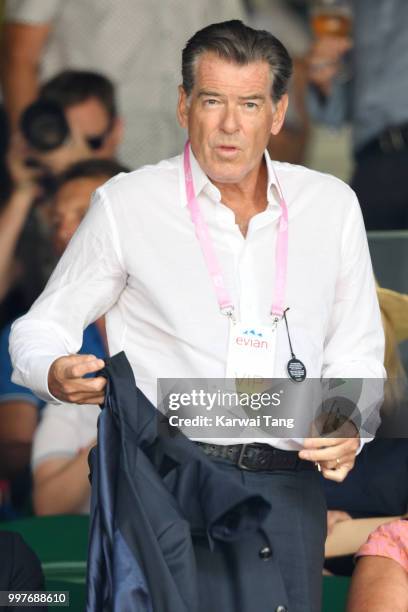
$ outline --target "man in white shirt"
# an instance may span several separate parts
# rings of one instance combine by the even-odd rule
[[[383,378],[383,334],[368,249],[360,210],[354,193],[340,180],[299,167],[272,162],[265,151],[269,138],[280,132],[287,107],[287,83],[291,73],[291,61],[284,46],[267,32],[253,30],[236,21],[211,25],[192,36],[183,52],[183,85],[179,88],[178,120],[188,131],[190,142],[183,155],[111,180],[97,191],[92,205],[45,290],[30,312],[13,326],[11,345],[15,380],[32,388],[45,399],[84,403],[103,402],[104,378],[83,379],[85,373],[98,371],[104,363],[93,356],[74,356],[81,343],[83,327],[105,313],[110,354],[125,350],[140,388],[155,404],[157,378],[223,378],[228,371],[253,367],[244,350],[233,353],[230,340],[245,320],[266,332],[274,350],[260,366],[272,377],[287,378],[291,354],[282,311],[291,306],[287,316],[294,347],[309,378]],[[264,529],[271,545],[252,552],[250,541],[213,553],[202,543],[195,546],[204,609],[243,610],[264,609],[270,595],[269,574],[280,575],[285,594],[275,610],[302,612],[319,610],[326,513],[317,464],[326,477],[341,481],[352,467],[359,444],[356,429],[350,438],[308,438],[302,444],[292,439],[269,439],[261,449],[270,469],[262,469],[258,446],[250,444],[240,450],[239,439],[203,444],[203,451],[216,457],[224,468],[238,470],[241,480],[270,500],[273,509]],[[250,595],[238,590],[240,572],[255,574]],[[226,567],[235,567],[234,580],[226,580]]]

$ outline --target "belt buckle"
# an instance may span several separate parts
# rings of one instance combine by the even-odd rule
[[[250,471],[254,471],[254,470],[243,463],[245,452],[248,445],[247,444],[243,444],[241,449],[237,464],[237,465],[240,469]]]

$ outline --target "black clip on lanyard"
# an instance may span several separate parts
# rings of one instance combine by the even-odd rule
[[[288,374],[292,381],[297,382],[303,382],[306,378],[306,368],[302,361],[296,358],[296,355],[294,354],[291,340],[289,330],[286,313],[290,308],[286,308],[283,315],[285,322],[289,344],[291,356],[291,358],[288,362],[287,366],[287,370]]]

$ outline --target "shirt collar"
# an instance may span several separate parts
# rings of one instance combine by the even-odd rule
[[[203,171],[194,155],[190,145],[190,160],[195,194],[197,198],[202,192],[206,192],[214,201],[221,202],[221,195],[219,190],[210,180],[207,175]],[[279,188],[273,166],[273,163],[267,150],[265,150],[264,155],[266,163],[268,176],[267,191],[268,208],[279,206]],[[187,207],[187,201],[185,189],[183,155],[180,155],[180,189],[181,195],[180,202],[183,207]]]

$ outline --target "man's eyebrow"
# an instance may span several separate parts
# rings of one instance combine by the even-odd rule
[[[223,95],[218,92],[207,90],[200,90],[198,94],[199,97],[204,96],[223,97],[221,96]]]
[[[264,95],[257,93],[256,93],[244,96],[239,96],[238,99],[241,100],[259,100],[263,101],[266,99]],[[215,91],[205,90],[200,90],[198,93],[198,97],[206,96],[219,97],[223,97],[223,94],[220,93]]]
[[[259,100],[263,101],[265,100],[265,96],[261,94],[257,93],[255,94],[244,96],[239,96],[238,100]]]

